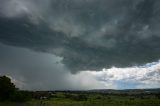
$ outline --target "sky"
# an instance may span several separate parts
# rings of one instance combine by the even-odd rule
[[[77,90],[100,89],[132,89],[155,88],[160,88],[160,11],[160,0],[37,0],[0,0],[0,75],[6,75],[11,78],[18,88],[26,90]]]

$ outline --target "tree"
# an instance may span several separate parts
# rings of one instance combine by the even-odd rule
[[[9,100],[10,100],[11,96],[13,96],[14,92],[15,94],[16,89],[15,85],[11,82],[11,79],[5,76],[0,76],[0,101]]]

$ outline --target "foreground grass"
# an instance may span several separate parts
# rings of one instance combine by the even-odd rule
[[[142,98],[134,96],[117,96],[109,95],[91,94],[86,94],[87,100],[78,100],[73,97],[79,94],[68,94],[73,96],[69,97],[65,97],[63,93],[60,93],[56,95],[57,96],[48,100],[34,100],[36,99],[23,103],[6,102],[0,103],[0,106],[160,106],[160,99],[156,98],[156,97],[151,95],[146,98]]]

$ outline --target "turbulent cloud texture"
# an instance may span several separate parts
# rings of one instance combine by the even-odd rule
[[[33,75],[42,76],[37,78],[36,82],[41,78],[47,81],[43,83],[51,83],[45,78],[51,78],[51,74],[55,76],[55,80],[60,83],[65,80],[67,73],[72,76],[72,73],[77,73],[76,75],[82,71],[91,70],[89,71],[97,70],[101,70],[104,68],[121,67],[121,68],[144,65],[160,59],[160,8],[160,0],[37,0],[0,0],[0,54],[1,70],[9,68],[5,73],[13,73],[9,76],[18,75],[17,73],[21,73],[22,79],[28,79],[32,87],[30,88],[36,88],[32,82]],[[63,86],[54,89],[57,89],[65,87],[69,89],[70,85],[65,85],[65,82]],[[58,75],[63,80],[56,80]],[[13,69],[20,71],[8,71]],[[105,87],[98,84],[93,87],[98,86]],[[3,74],[5,72],[0,70],[1,73]],[[117,72],[123,72],[121,69]],[[40,83],[40,84],[36,86],[44,85]],[[86,88],[85,86],[80,88]],[[134,72],[135,70],[130,69]]]
[[[137,64],[143,64],[148,62],[157,61],[160,56],[160,50],[159,46],[160,44],[159,21],[160,17],[159,10],[160,10],[159,5],[160,4],[159,0],[130,0],[132,1],[124,0],[111,0],[113,1],[107,0],[64,0],[66,1],[58,0],[47,0],[43,1],[43,0],[38,1],[34,0],[1,0],[0,23],[0,42],[8,45],[18,46],[44,52],[52,53],[63,58],[62,62],[71,70],[74,72],[81,70],[85,70],[90,69],[92,70],[107,67],[117,66],[121,67],[130,66]]]

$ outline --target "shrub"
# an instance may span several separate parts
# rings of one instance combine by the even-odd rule
[[[5,76],[0,76],[0,101],[9,100],[10,99],[13,94],[14,96],[14,92],[18,89],[16,89],[14,84],[12,83],[11,82],[10,78],[9,78]]]
[[[0,101],[10,101],[23,102],[31,99],[31,93],[24,91],[19,91],[11,81],[11,79],[5,76],[0,76]]]

